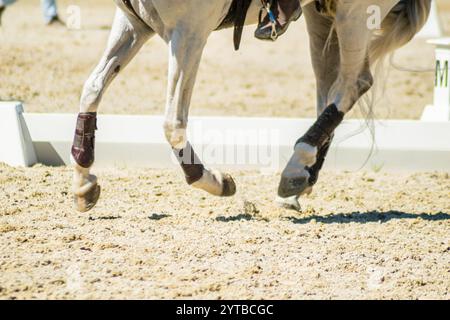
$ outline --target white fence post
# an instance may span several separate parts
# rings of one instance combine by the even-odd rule
[[[430,40],[429,43],[436,45],[436,64],[435,77],[434,100],[434,105],[428,106],[425,109],[421,119],[424,121],[450,121],[450,82],[449,75],[450,53],[450,38],[442,38],[440,39]]]
[[[29,166],[33,165],[37,162],[37,158],[27,126],[23,116],[23,105],[19,102],[0,102],[0,161],[12,166]]]

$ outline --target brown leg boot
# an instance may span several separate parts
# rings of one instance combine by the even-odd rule
[[[261,20],[255,33],[255,37],[261,40],[270,40],[274,41],[280,36],[284,34],[287,30],[291,22],[298,20],[302,14],[302,9],[298,0],[272,0],[271,6],[271,10],[273,14],[273,18],[275,19],[275,32],[273,29],[273,25],[272,20],[270,14],[268,14]]]
[[[94,161],[95,137],[95,132],[97,129],[97,113],[91,112],[86,113],[79,113],[78,116],[74,140],[71,152],[74,159],[79,166],[83,168],[89,168],[93,165]]]

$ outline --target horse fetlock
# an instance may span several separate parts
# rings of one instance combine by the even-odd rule
[[[172,148],[180,150],[185,148],[187,144],[187,138],[186,127],[181,125],[179,122],[171,123],[166,122],[164,125],[164,130],[166,137],[167,140],[172,147]]]
[[[187,141],[186,133],[186,129],[174,129],[176,130],[172,131],[169,142],[173,148],[178,149],[182,149],[186,147]]]
[[[318,148],[314,146],[307,144],[309,143],[299,142],[295,147],[295,153],[294,151],[293,161],[297,162],[302,165],[304,166],[308,166],[309,167],[315,164],[317,157],[318,152]]]
[[[86,169],[77,165],[75,166],[73,184],[74,202],[76,209],[81,212],[85,212],[91,210],[95,205],[100,197],[101,189],[97,182],[97,176],[89,174],[89,169]]]
[[[318,152],[316,161],[313,166],[309,166],[306,168],[310,174],[309,183],[311,187],[311,192],[308,193],[312,193],[312,186],[313,186],[317,183],[319,176],[319,174],[324,164],[325,160],[326,157],[330,148],[333,137],[331,137],[331,139],[324,144],[319,150]]]
[[[201,189],[213,195],[225,197],[232,196],[236,193],[236,185],[232,177],[227,174],[223,174],[216,170],[210,170],[204,169],[202,177],[197,181],[191,184],[195,188]]]
[[[78,196],[82,196],[87,193],[94,188],[97,183],[97,178],[95,175],[89,174],[89,170],[84,168],[77,165],[75,167],[73,181],[73,190],[74,194]]]

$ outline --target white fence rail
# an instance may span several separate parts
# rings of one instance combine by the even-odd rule
[[[280,170],[292,154],[294,142],[313,124],[314,119],[246,118],[193,117],[190,122],[189,136],[198,153],[208,165],[244,169]],[[450,122],[398,121],[382,121],[376,123],[375,134],[375,150],[364,168],[371,170],[394,171],[414,171],[419,170],[450,171]],[[21,110],[11,103],[9,107],[1,106],[2,124],[0,131],[0,161],[15,165],[32,165],[35,161],[48,165],[66,165],[70,163],[70,150],[77,115],[67,114],[21,114]],[[171,151],[164,137],[162,126],[163,118],[155,116],[137,116],[103,115],[98,118],[99,129],[96,141],[96,166],[138,166],[160,168],[174,167],[177,161],[172,158]],[[345,122],[337,131],[336,138],[326,163],[326,167],[334,169],[357,170],[365,164],[372,148],[372,138],[363,121],[351,120]]]

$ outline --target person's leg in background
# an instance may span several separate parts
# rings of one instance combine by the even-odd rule
[[[54,0],[41,0],[41,6],[44,18],[46,24],[49,25],[56,23],[62,24],[62,21],[59,19],[57,9],[56,1]]]
[[[15,0],[0,0],[0,27],[1,25],[1,21],[2,15],[4,12],[6,8],[6,6],[7,6],[15,2]]]

